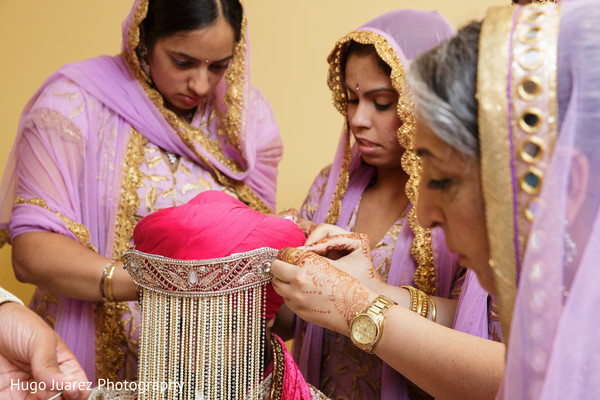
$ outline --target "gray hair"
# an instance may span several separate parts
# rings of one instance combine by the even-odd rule
[[[476,91],[477,63],[481,22],[473,22],[458,31],[457,36],[442,43],[433,49],[421,55],[411,64],[409,78],[415,101],[418,117],[423,119],[440,139],[464,154],[479,155],[477,112],[478,107],[475,95]]]

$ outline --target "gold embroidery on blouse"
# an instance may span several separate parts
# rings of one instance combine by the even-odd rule
[[[179,168],[188,178],[191,177],[192,173],[190,169],[186,166],[185,167],[184,163],[180,162],[179,167]]]
[[[136,330],[134,326],[127,331],[127,324],[135,325],[134,319],[123,319],[124,315],[131,314],[131,310],[127,302],[98,302],[95,309],[96,321],[96,377],[112,380],[114,382],[118,381],[118,373],[126,361],[126,356],[138,357],[133,347],[136,343],[131,339]],[[144,159],[144,146],[147,141],[140,133],[132,129],[128,143],[123,172],[120,201],[117,216],[115,236],[113,246],[112,258],[117,259],[129,248],[136,220],[135,213],[139,208],[141,201],[137,190],[143,184],[143,175],[139,167]],[[126,371],[126,379],[130,379],[137,372],[133,371]],[[124,352],[121,347],[127,348]]]
[[[81,104],[71,111],[71,112],[68,117],[70,119],[72,119],[76,117],[80,114],[81,114],[84,109],[86,105],[85,102],[82,102]]]
[[[340,39],[328,58],[329,64],[328,84],[332,92],[333,103],[337,109],[346,118],[346,152],[342,168],[327,220],[328,223],[334,223],[338,220],[341,209],[341,202],[348,185],[349,174],[350,146],[349,125],[346,117],[347,101],[342,80],[343,76],[341,61],[348,42],[353,41],[363,44],[373,44],[379,56],[392,70],[390,76],[392,85],[399,95],[397,110],[398,115],[402,124],[398,130],[398,139],[400,143],[406,150],[402,158],[402,165],[409,177],[406,187],[407,196],[412,205],[417,205],[417,190],[420,177],[421,166],[414,152],[414,137],[415,127],[414,106],[410,89],[406,79],[404,67],[391,45],[381,36],[373,32],[365,31],[354,31]],[[411,252],[418,266],[414,277],[416,287],[430,295],[435,294],[435,277],[433,253],[430,231],[421,227],[417,222],[416,207],[413,207],[409,214],[409,225],[415,236],[411,248]]]
[[[146,163],[150,169],[152,169],[162,161],[162,156],[159,154],[158,154],[154,156],[154,157],[146,159]]]
[[[181,194],[185,194],[190,191],[197,191],[204,188],[203,187],[203,186],[199,184],[193,183],[186,183],[188,184],[184,184],[181,190]]]
[[[208,190],[212,190],[212,183],[207,180],[204,178],[200,176],[199,178],[198,176],[198,180],[202,186],[203,185]]]
[[[146,208],[149,212],[153,210],[158,197],[157,190],[155,186],[152,186],[147,189],[145,197]]]
[[[52,88],[51,93],[52,91],[53,96],[66,99],[67,100],[72,101],[76,100],[79,96],[80,93],[76,91],[76,92],[67,93],[67,92],[60,91],[53,87]]]
[[[328,165],[320,171],[318,176],[315,179],[300,209],[301,215],[305,215],[306,219],[313,220],[318,206],[322,199],[327,181],[329,177],[332,165]],[[317,182],[322,183],[320,186],[315,186]],[[314,186],[316,189],[312,190]]]
[[[27,123],[30,124],[35,123],[38,128],[50,131],[57,134],[60,139],[66,142],[78,144],[80,154],[83,156],[84,152],[84,139],[79,127],[64,115],[54,110],[45,108],[38,108],[30,112]]]
[[[67,227],[75,236],[80,243],[96,252],[98,252],[92,244],[91,244],[89,231],[85,225],[77,223],[73,221],[56,211],[51,209],[43,199],[38,198],[34,198],[27,200],[21,196],[18,196],[14,201],[14,205],[21,204],[29,204],[41,207],[53,213],[57,216],[64,222]]]
[[[168,178],[164,176],[153,174],[148,178],[153,182],[157,183],[162,182],[164,182],[168,180]],[[152,165],[151,168],[153,168],[157,165]]]
[[[36,313],[44,320],[54,329],[55,327],[55,318],[49,314],[47,310],[49,304],[54,304],[57,306],[60,304],[58,299],[55,294],[48,290],[40,289],[38,286],[39,295],[36,300],[37,300],[37,306],[32,310]]]

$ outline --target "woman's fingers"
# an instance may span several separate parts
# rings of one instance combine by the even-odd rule
[[[321,224],[314,228],[308,236],[304,246],[309,245],[314,243],[327,237],[337,235],[351,233],[337,226],[328,224]]]
[[[313,243],[314,244],[302,246],[302,250],[307,250],[322,255],[326,256],[329,252],[336,251],[343,256],[358,250],[367,250],[370,254],[370,249],[368,239],[366,235],[361,233],[345,233],[327,237]]]

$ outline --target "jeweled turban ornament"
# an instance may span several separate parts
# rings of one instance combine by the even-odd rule
[[[265,321],[276,313],[283,301],[274,291],[271,285],[270,264],[282,247],[303,245],[305,238],[301,229],[292,221],[261,214],[223,192],[208,191],[199,195],[187,204],[155,212],[142,219],[135,228],[133,237],[135,248],[123,254],[126,267],[141,291],[142,324],[140,337],[139,381],[149,385],[162,385],[163,391],[138,392],[139,399],[223,399],[262,398],[265,391],[268,399],[271,386],[264,383],[265,371],[264,361],[266,336]]]

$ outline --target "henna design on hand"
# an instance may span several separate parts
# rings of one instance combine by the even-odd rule
[[[369,293],[356,279],[331,265],[327,259],[315,253],[295,248],[285,248],[279,251],[277,258],[281,260],[295,265],[304,269],[305,276],[311,279],[313,285],[316,290],[300,290],[301,293],[309,295],[326,295],[333,304],[335,311],[344,318],[348,326],[356,314],[367,306]],[[368,240],[364,234],[355,234],[361,241],[361,251],[370,258],[370,251]],[[331,314],[330,310],[326,308],[311,308],[310,312],[322,314]]]
[[[312,277],[313,284],[318,288],[330,288],[331,292],[330,298],[336,311],[342,315],[342,316],[349,325],[354,316],[368,304],[368,293],[356,279],[332,266],[326,259],[313,253],[303,252],[301,263],[307,265],[306,273],[308,277]]]

